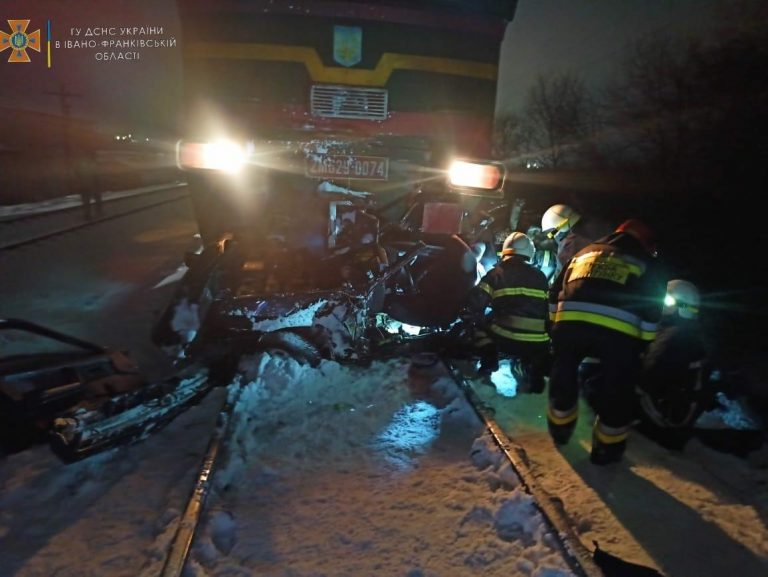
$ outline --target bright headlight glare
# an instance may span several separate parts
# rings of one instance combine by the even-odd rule
[[[449,169],[449,181],[452,186],[490,190],[498,188],[502,180],[502,173],[500,168],[497,164],[478,163],[461,160],[454,160]]]
[[[671,295],[667,294],[665,297],[664,301],[664,305],[668,307],[672,307],[676,304],[676,300]]]
[[[238,173],[246,163],[246,153],[245,148],[231,141],[220,140],[215,142],[205,143],[179,142],[177,149],[177,161],[180,168],[188,168],[210,170],[216,170],[229,173]]]

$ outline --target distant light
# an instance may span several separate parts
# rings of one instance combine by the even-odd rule
[[[665,297],[664,301],[664,305],[668,307],[672,307],[676,304],[676,300],[671,295],[667,294]]]
[[[115,138],[115,140],[119,140],[121,139],[120,135],[116,135]]]

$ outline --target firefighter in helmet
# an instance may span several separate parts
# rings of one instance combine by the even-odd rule
[[[569,205],[563,204],[555,204],[547,209],[542,216],[541,227],[541,232],[554,242],[556,246],[556,265],[552,281],[557,276],[575,254],[590,243],[611,233],[613,228],[597,217],[586,217]]]
[[[480,374],[489,374],[498,369],[498,354],[503,353],[514,357],[516,374],[521,390],[539,393],[544,390],[549,358],[549,347],[547,293],[548,283],[543,273],[529,262],[535,253],[532,240],[523,232],[512,232],[504,241],[501,253],[501,261],[485,275],[470,294],[468,308],[477,320],[478,327],[475,333],[475,344],[481,356]],[[491,310],[489,316],[484,315],[487,308]]]
[[[662,317],[657,337],[649,346],[643,357],[643,370],[640,381],[640,417],[639,430],[669,448],[682,449],[690,437],[693,424],[704,410],[709,410],[715,403],[715,386],[711,381],[708,354],[698,319],[701,299],[697,287],[687,280],[673,279],[668,282]]]
[[[593,463],[601,465],[620,460],[625,449],[629,429],[634,417],[636,386],[641,372],[641,356],[648,343],[654,340],[661,315],[666,284],[656,259],[656,244],[654,232],[643,221],[632,219],[624,222],[611,234],[596,241],[575,254],[556,279],[549,291],[549,299],[553,355],[549,386],[548,424],[550,433],[555,443],[561,445],[567,443],[573,433],[578,415],[579,386],[578,371],[582,360],[587,357],[600,358],[604,384],[595,399],[596,418],[593,427],[591,459]]]

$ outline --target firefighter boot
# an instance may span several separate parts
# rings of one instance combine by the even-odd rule
[[[614,427],[605,424],[599,416],[595,420],[592,431],[592,447],[590,459],[593,464],[600,465],[606,465],[620,461],[625,450],[629,426]]]
[[[546,385],[545,376],[536,363],[529,360],[516,359],[512,372],[518,384],[518,391],[522,393],[540,394],[544,392]]]
[[[554,408],[550,400],[547,413],[547,422],[549,433],[556,445],[564,445],[568,443],[575,429],[578,417],[578,404],[566,410],[562,410]]]
[[[614,443],[604,443],[594,437],[590,457],[590,461],[596,465],[607,465],[621,461],[623,454],[626,448],[626,440],[621,441]]]
[[[575,429],[576,423],[576,419],[564,424],[558,424],[554,423],[550,420],[548,420],[548,427],[549,433],[556,445],[566,445],[569,441]]]

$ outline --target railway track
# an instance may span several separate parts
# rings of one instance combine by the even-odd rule
[[[508,460],[519,477],[526,492],[533,497],[550,527],[559,537],[565,556],[575,573],[583,577],[596,577],[604,575],[594,563],[591,554],[583,545],[570,526],[568,519],[562,507],[562,501],[538,486],[530,472],[526,462],[525,449],[507,436],[493,417],[493,413],[475,392],[467,377],[449,359],[442,359],[448,372],[461,389],[469,403],[483,422],[500,450]]]
[[[30,245],[81,229],[93,226],[100,223],[130,215],[165,204],[182,200],[187,198],[186,183],[174,183],[129,195],[119,195],[105,198],[102,202],[105,214],[86,221],[82,217],[83,206],[79,204],[33,213],[27,213],[0,219],[0,251],[7,251]]]
[[[592,554],[580,541],[571,528],[559,500],[537,486],[526,465],[525,450],[506,435],[494,420],[492,412],[475,393],[468,377],[448,359],[441,359],[446,372],[459,387],[466,401],[482,422],[503,456],[509,463],[519,479],[521,488],[532,497],[538,510],[557,542],[561,555],[574,575],[581,577],[602,577],[603,573],[593,561]],[[187,565],[205,509],[212,483],[232,435],[232,423],[241,388],[235,394],[230,393],[222,403],[216,424],[210,436],[205,454],[201,461],[195,482],[165,559],[160,577],[181,577]]]
[[[474,393],[467,377],[457,367],[444,360],[446,372],[458,385],[468,402],[491,435],[498,448],[517,475],[525,492],[533,498],[552,535],[556,537],[560,551],[574,575],[582,577],[597,577],[602,575],[591,560],[591,554],[572,533],[559,501],[537,486],[527,468],[523,449],[506,436],[494,420],[492,413]],[[161,577],[180,577],[184,572],[205,509],[212,483],[230,440],[233,411],[237,401],[237,395],[230,395],[222,404],[217,422],[210,434],[205,454],[201,462],[188,500],[162,567]],[[142,195],[140,205],[126,206],[103,218],[90,221],[83,221],[78,219],[82,206],[69,209],[65,214],[74,217],[68,222],[59,221],[59,225],[50,229],[52,214],[32,218],[28,217],[0,223],[0,250],[11,250],[39,242],[79,229],[186,198],[186,192],[180,184]],[[4,243],[2,230],[15,224],[24,226],[35,222],[44,223],[48,230]],[[156,198],[156,194],[162,194],[163,198]]]

